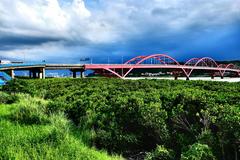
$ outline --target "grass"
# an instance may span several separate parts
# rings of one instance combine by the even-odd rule
[[[89,132],[85,131],[78,130],[72,126],[70,121],[66,119],[64,113],[51,114],[47,114],[44,112],[44,108],[47,102],[41,99],[37,98],[30,97],[30,96],[21,94],[19,102],[10,105],[2,104],[0,106],[0,159],[14,159],[18,160],[29,159],[33,160],[38,159],[50,160],[59,159],[63,160],[72,159],[106,160],[115,159],[123,159],[119,156],[112,156],[108,155],[105,151],[99,151],[94,148],[89,147],[88,145],[84,143],[89,135],[85,135]],[[31,119],[31,124],[26,122]]]

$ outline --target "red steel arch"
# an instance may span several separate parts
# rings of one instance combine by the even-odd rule
[[[207,65],[208,65],[205,61],[207,60],[211,62],[213,62],[211,63],[215,65],[216,68],[218,66],[217,62],[213,59],[209,57],[204,57],[202,58],[193,58],[187,61],[184,65],[189,65],[194,64],[192,65],[196,66],[200,63],[202,62],[206,64]],[[196,62],[194,63],[189,63],[191,62]]]
[[[193,64],[194,67],[198,66],[201,62],[202,63],[207,67],[214,67],[218,67],[218,65],[216,61],[209,57],[205,57],[198,59],[195,64]],[[194,69],[193,68],[188,71],[186,71],[187,73],[187,77],[191,77],[190,76]],[[186,64],[192,61],[197,59],[198,58],[194,58],[192,59],[191,59],[184,64]],[[210,66],[209,65],[207,62],[209,61],[210,62]],[[221,73],[221,70],[218,71]],[[212,66],[213,65],[215,66]]]
[[[130,64],[132,63],[130,62],[137,62],[135,63],[136,65],[140,64],[146,60],[153,58],[157,60],[163,64],[166,65],[168,64],[162,60],[161,57],[164,57],[171,60],[178,65],[180,65],[178,61],[177,61],[173,58],[167,55],[163,54],[153,54],[155,55],[143,56],[138,56],[131,59],[124,63],[125,65]],[[101,68],[108,71],[120,78],[123,78],[127,76],[134,68],[133,66],[132,68],[131,68],[123,75],[122,76],[113,70],[109,68]],[[185,72],[185,71],[183,68],[182,70]]]
[[[109,72],[113,74],[114,75],[115,75],[119,78],[124,78],[122,76],[113,70],[109,68],[101,68],[101,70],[95,70],[95,72],[106,77],[111,77],[111,76],[105,73],[104,70]]]
[[[177,64],[178,65],[180,65],[178,61],[171,57],[165,54],[155,54],[147,56],[140,60],[137,64],[140,64],[146,60],[153,58],[159,58],[164,57],[171,60]]]
[[[137,59],[142,59],[146,57],[147,56],[139,56],[135,57],[131,59],[124,63],[125,64],[131,64],[129,63],[139,60]]]
[[[189,59],[187,62],[186,61],[184,65],[186,66],[187,65],[191,65],[192,63],[191,62],[197,61],[201,58],[193,58]]]
[[[121,75],[114,71],[108,68],[103,68],[106,70],[112,73],[118,77],[121,78],[123,78]]]
[[[155,54],[147,56],[142,56],[143,58],[135,64],[138,65],[145,61],[149,59],[154,58],[159,60],[163,57],[171,60],[175,63],[176,63],[177,66],[180,66],[179,62],[173,58],[165,54]],[[123,76],[124,79],[134,68],[135,67],[133,67],[129,69]],[[187,75],[186,71],[182,68],[181,68],[185,74],[186,75]],[[141,57],[139,56],[137,57],[136,57],[130,60],[130,61],[134,59]],[[169,63],[164,62],[165,66],[166,65]]]
[[[192,58],[190,59],[186,62],[185,62],[184,66],[193,66],[202,58]],[[185,68],[187,78],[188,77],[191,75],[188,76],[188,73],[192,70],[186,69]],[[207,63],[204,62],[206,61],[201,61],[206,65],[207,67]]]
[[[225,74],[227,69],[237,69],[239,68],[235,65],[231,63],[229,64],[222,64],[218,65],[218,68],[224,68],[224,70],[221,70],[221,76],[225,76],[223,75]],[[238,72],[237,72],[238,74],[240,73]]]
[[[131,64],[131,62],[135,62],[136,65],[140,60],[141,60],[146,57],[148,56],[138,56],[136,57],[135,57],[131,59],[124,63],[125,64]],[[165,62],[158,57],[152,57],[155,59],[164,64],[167,64]]]

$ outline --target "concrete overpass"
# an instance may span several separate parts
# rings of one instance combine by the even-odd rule
[[[34,63],[25,63],[21,64],[0,64],[0,71],[8,71],[11,77],[14,78],[14,71],[19,70],[25,70],[29,71],[29,77],[32,78],[37,78],[44,79],[46,74],[45,73],[46,70],[69,70],[73,73],[73,77],[76,78],[77,74],[77,72],[79,72],[81,73],[81,77],[83,77],[84,67],[84,65],[78,64],[52,64]]]

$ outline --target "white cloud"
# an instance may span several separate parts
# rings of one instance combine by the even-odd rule
[[[0,18],[2,25],[0,26],[2,31],[9,32],[26,35],[41,36],[48,36],[61,37],[63,36],[68,37],[68,33],[71,29],[69,24],[74,23],[73,16],[77,22],[82,21],[86,18],[90,17],[90,12],[86,9],[83,0],[76,0],[69,6],[63,9],[59,4],[57,0],[36,0],[32,1],[26,0],[14,0],[10,2],[9,0],[1,0],[0,5],[0,10],[1,16]]]

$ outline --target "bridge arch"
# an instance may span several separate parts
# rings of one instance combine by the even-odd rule
[[[169,60],[170,60],[176,64],[174,65],[180,66],[180,63],[176,60],[170,56],[169,56],[165,54],[151,54],[153,55],[145,56],[139,56],[132,59],[127,62],[130,62],[137,58],[141,58],[142,59],[138,61],[135,65],[141,64],[142,63],[147,60],[152,58],[156,59],[165,65],[169,65],[170,64],[165,62],[167,61],[164,61],[160,58],[165,58]],[[124,78],[135,68],[133,67],[131,68],[124,74],[123,78]],[[181,68],[185,75],[187,76],[187,75],[186,71],[182,68]]]
[[[202,63],[207,67],[217,67],[219,66],[215,60],[209,57],[204,57],[202,58],[193,58],[187,61],[184,65],[187,66],[185,65],[190,64],[190,62],[194,61],[196,62],[191,66],[196,67],[201,63]],[[186,68],[187,77],[190,77],[192,73],[194,70],[194,69],[187,70]],[[219,71],[221,75],[221,71],[219,69]],[[208,63],[209,62],[211,63]]]
[[[189,60],[185,62],[184,66],[191,65],[192,63],[191,62],[197,61],[201,58],[193,58],[189,59]]]
[[[103,68],[106,70],[112,73],[118,77],[121,78],[123,78],[121,75],[111,69],[107,68]]]
[[[239,68],[235,65],[231,63],[229,64],[221,64],[217,67],[220,68],[224,68],[224,70],[221,70],[221,73],[223,77],[224,75],[227,71],[227,69],[237,69]],[[235,72],[238,74],[239,74],[239,72]]]
[[[137,63],[135,64],[140,64],[145,61],[149,59],[154,58],[161,59],[163,57],[171,60],[178,65],[180,65],[178,61],[171,57],[165,54],[155,54],[147,56],[142,59]],[[167,63],[165,62],[165,64],[169,64]]]
[[[138,56],[136,57],[135,57],[125,62],[124,64],[130,64],[130,63],[135,61],[135,62],[140,60],[137,59],[142,59],[146,57],[147,56]]]
[[[131,64],[131,62],[136,62],[133,64],[136,64],[140,61],[146,57],[148,56],[138,56],[136,57],[135,57],[131,59],[124,63],[125,64]],[[165,62],[158,57],[152,57],[157,60],[163,64],[167,64]]]

